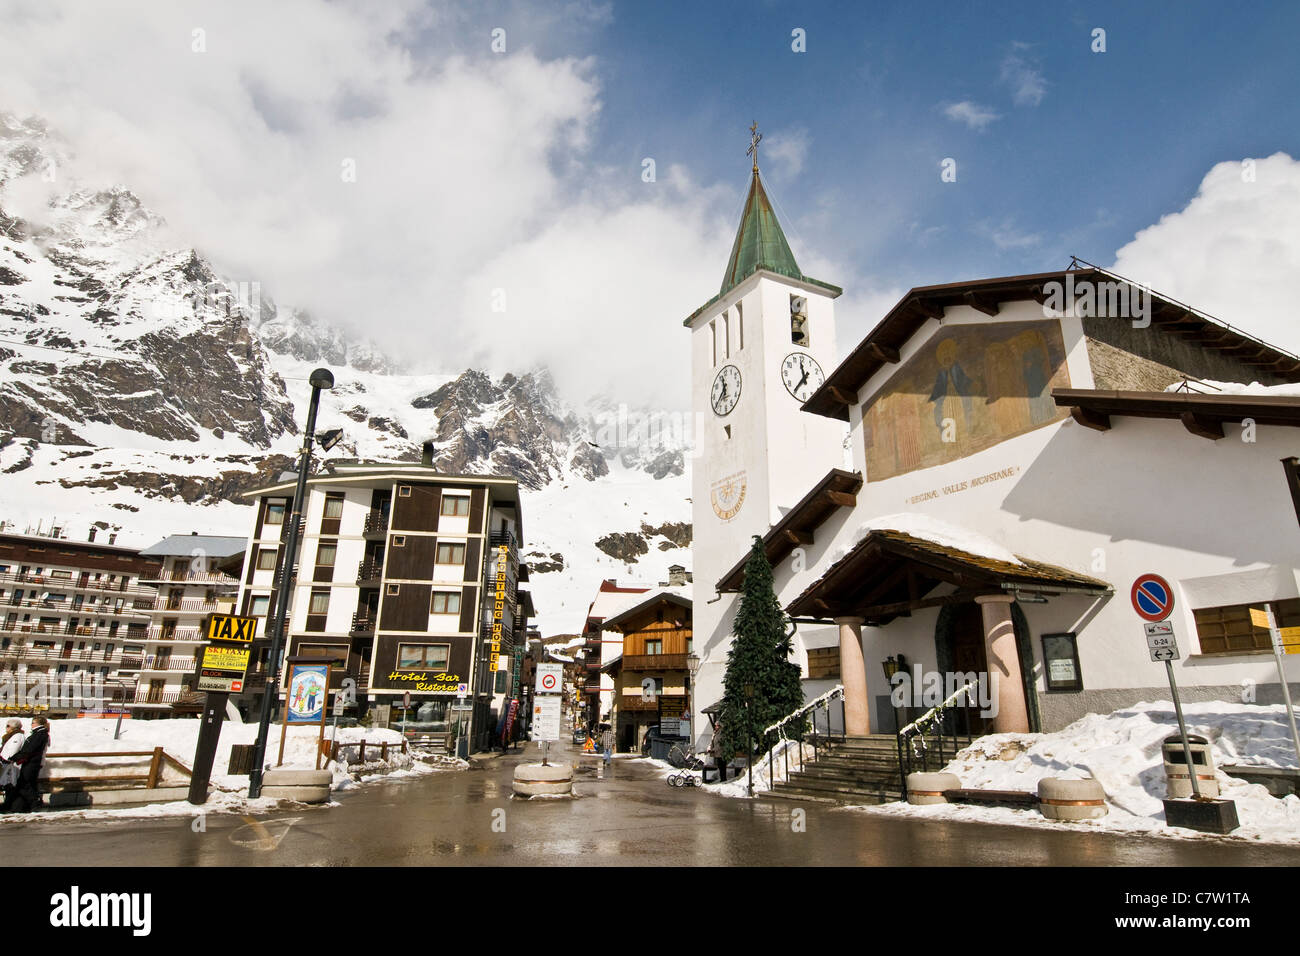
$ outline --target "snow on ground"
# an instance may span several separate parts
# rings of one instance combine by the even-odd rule
[[[1166,387],[1165,392],[1187,392],[1212,395],[1237,395],[1271,397],[1300,397],[1300,384],[1290,383],[1270,386],[1255,382],[1248,384],[1207,380],[1192,380],[1189,384],[1181,380]]]
[[[51,720],[49,754],[52,758],[64,753],[101,753],[151,751],[158,746],[187,767],[192,766],[200,723],[197,719],[123,720],[119,739],[114,739],[116,720],[100,718]],[[233,744],[254,744],[258,725],[228,720],[223,724],[211,775],[212,794],[201,808],[182,801],[113,808],[57,811],[56,819],[168,816],[187,816],[205,812],[252,812],[273,809],[281,803],[273,798],[247,799],[248,776],[226,774]],[[350,768],[340,763],[321,768],[333,770],[333,791],[345,790],[376,780],[402,779],[447,769],[465,769],[469,765],[455,758],[424,760],[400,752],[401,734],[394,730],[359,727],[333,729],[327,725],[324,739],[348,743],[367,742],[366,762]],[[313,769],[319,731],[317,726],[287,727],[282,769]],[[281,726],[272,723],[267,737],[267,760],[274,768],[279,752]],[[383,742],[397,746],[384,762],[378,759]],[[0,817],[0,821],[31,819],[26,813]],[[50,760],[46,763],[57,775],[60,760]]]
[[[1035,791],[1042,776],[1095,777],[1106,791],[1109,813],[1101,819],[1076,823],[1045,821],[1036,811],[954,805],[915,807],[902,803],[856,809],[875,813],[1032,826],[1085,827],[1101,830],[1178,837],[1205,837],[1199,832],[1165,826],[1162,800],[1167,795],[1161,749],[1163,739],[1177,732],[1176,716],[1171,701],[1142,702],[1106,715],[1089,714],[1059,732],[1047,734],[997,734],[981,738],[944,768],[959,777],[966,788]],[[1234,764],[1294,768],[1297,764],[1283,705],[1267,706],[1218,702],[1184,704],[1189,733],[1202,735],[1210,740],[1216,768]],[[1241,826],[1232,837],[1263,842],[1300,843],[1300,797],[1274,798],[1264,786],[1233,779],[1219,769],[1216,774],[1222,796],[1235,800]]]

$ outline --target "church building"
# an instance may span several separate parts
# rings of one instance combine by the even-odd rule
[[[801,273],[759,176],[756,137],[749,193],[720,292],[684,321],[692,334],[692,388],[694,411],[706,418],[693,477],[695,566],[694,621],[700,706],[720,700],[731,631],[752,536],[762,536],[780,600],[798,628],[795,644],[808,699],[840,682],[847,733],[894,732],[900,721],[935,702],[921,696],[922,686],[945,686],[952,674],[980,674],[982,700],[968,712],[978,731],[1056,730],[1083,715],[1170,697],[1164,665],[1153,661],[1144,624],[1168,621],[1179,649],[1173,668],[1185,700],[1282,701],[1269,632],[1251,612],[1272,605],[1279,627],[1300,625],[1298,448],[1300,359],[1174,300],[1077,260],[1066,270],[913,288],[863,340],[837,352],[834,307],[840,288]]]

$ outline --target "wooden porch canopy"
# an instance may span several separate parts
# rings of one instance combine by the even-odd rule
[[[846,555],[830,567],[820,578],[786,607],[791,617],[825,619],[860,616],[868,626],[880,626],[918,609],[972,601],[976,596],[1023,591],[1050,596],[1073,591],[1100,595],[1112,592],[1110,584],[1064,568],[1019,557],[1021,565],[971,553],[894,530],[873,530]],[[925,596],[945,583],[957,588],[953,593],[934,598]]]
[[[1031,300],[1045,304],[1049,282],[1064,283],[1068,274],[1075,284],[1130,281],[1095,266],[1054,272],[969,281],[912,288],[842,362],[803,406],[804,411],[848,422],[850,406],[858,402],[858,392],[868,379],[884,366],[899,363],[902,346],[930,319],[942,320],[947,308],[967,305],[989,316],[998,315],[1000,303]],[[1152,291],[1151,329],[1173,334],[1203,349],[1220,352],[1241,363],[1289,382],[1300,381],[1300,358],[1257,339],[1251,335]]]
[[[833,469],[778,522],[763,537],[764,550],[770,564],[774,567],[798,546],[814,544],[814,530],[839,508],[856,506],[856,493],[862,488],[863,480],[861,473]],[[716,584],[717,592],[737,592],[743,587],[745,565],[748,560],[748,552]]]
[[[1068,407],[1074,420],[1085,427],[1105,431],[1112,427],[1111,418],[1118,416],[1180,420],[1189,432],[1200,437],[1216,440],[1224,437],[1224,423],[1237,424],[1248,418],[1262,425],[1300,427],[1300,396],[1124,391],[1056,388],[1051,393],[1057,406]]]

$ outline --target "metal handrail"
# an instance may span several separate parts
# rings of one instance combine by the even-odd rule
[[[792,744],[797,744],[799,758],[795,769],[802,769],[804,765],[804,742],[806,731],[803,718],[811,717],[812,730],[811,737],[814,763],[817,759],[818,739],[816,716],[819,710],[826,709],[826,738],[831,738],[831,722],[830,705],[837,698],[843,699],[844,685],[837,685],[826,692],[764,729],[761,736],[766,737],[775,731],[779,736],[769,744],[765,763],[768,774],[768,789],[772,788],[776,781],[773,766],[778,747],[784,763],[785,779],[790,779],[789,752]],[[799,721],[797,736],[787,738],[785,728],[794,721]],[[762,764],[758,769],[760,785],[762,782]]]
[[[946,711],[964,696],[969,704],[974,704],[975,700],[970,694],[977,688],[975,684],[967,683],[944,700],[901,729],[897,736],[901,793],[904,800],[908,797],[907,778],[913,770],[916,761],[920,762],[922,771],[928,772],[930,768],[930,759],[933,754],[940,768],[946,764],[945,754],[948,749],[945,742],[950,739],[952,756],[957,755],[959,739],[970,740],[969,712],[964,708],[957,711],[965,730],[964,734],[958,734],[957,720],[945,721]],[[945,733],[944,726],[946,722],[951,724],[951,733]],[[933,737],[933,746],[927,743],[927,737]]]

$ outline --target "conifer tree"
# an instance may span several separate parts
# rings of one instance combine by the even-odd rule
[[[779,738],[775,732],[764,738],[763,730],[799,708],[803,702],[800,667],[790,660],[791,642],[786,630],[787,620],[774,591],[772,571],[759,537],[755,536],[746,567],[741,601],[733,626],[733,640],[728,655],[719,720],[723,756],[746,753],[752,742],[756,753],[763,752]],[[798,736],[804,727],[791,725],[786,728],[786,737]]]

